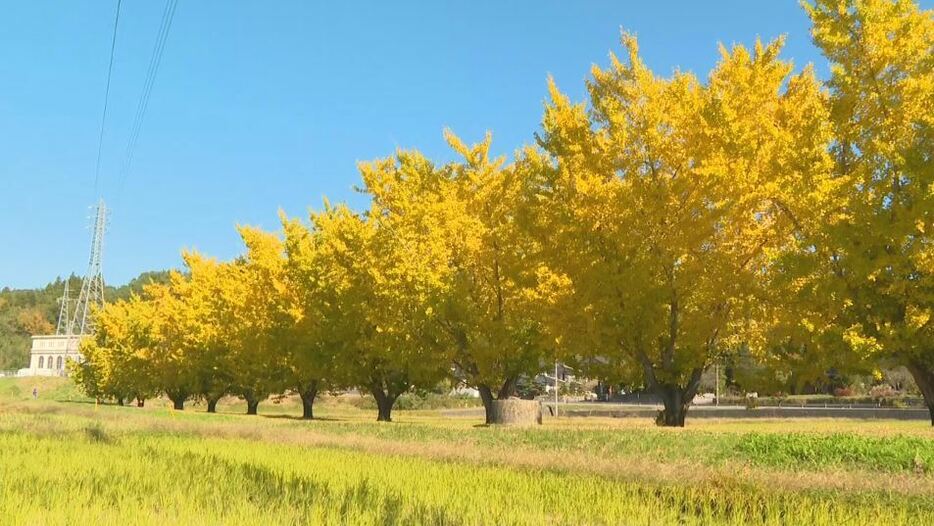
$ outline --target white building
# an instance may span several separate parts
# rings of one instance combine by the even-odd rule
[[[81,361],[83,357],[79,352],[79,343],[82,337],[73,335],[44,335],[32,337],[32,343],[29,367],[19,370],[18,376],[63,376],[67,375],[66,366],[68,360]]]

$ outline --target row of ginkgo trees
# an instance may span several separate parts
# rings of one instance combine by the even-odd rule
[[[211,412],[222,395],[237,394],[247,401],[250,414],[267,396],[291,390],[301,395],[309,419],[318,391],[357,387],[375,396],[379,420],[389,420],[395,399],[409,389],[452,377],[480,390],[489,423],[493,399],[513,396],[518,381],[545,370],[556,358],[576,366],[585,375],[644,384],[664,401],[659,424],[681,427],[704,368],[734,352],[774,356],[804,355],[835,364],[885,360],[909,367],[934,417],[934,185],[934,53],[934,20],[911,1],[823,0],[805,7],[813,22],[813,38],[831,64],[831,80],[821,83],[810,66],[797,73],[779,55],[783,40],[721,50],[721,59],[705,80],[681,71],[661,78],[644,65],[634,36],[623,35],[624,56],[592,70],[588,104],[574,104],[552,83],[537,144],[520,150],[511,160],[491,157],[490,138],[470,146],[449,132],[445,136],[460,160],[438,165],[413,150],[360,166],[364,189],[372,201],[366,212],[327,204],[307,222],[284,218],[281,234],[241,227],[246,254],[226,263],[187,253],[185,271],[131,299],[110,304],[96,314],[97,333],[82,346],[86,361],[73,369],[79,382],[92,395],[122,400],[164,393],[180,408],[193,397],[206,399]]]

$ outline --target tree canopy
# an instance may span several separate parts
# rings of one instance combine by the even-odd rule
[[[444,131],[456,159],[438,164],[414,149],[358,165],[369,206],[361,210],[328,203],[305,219],[282,218],[281,233],[240,227],[245,249],[240,257],[223,263],[188,253],[185,270],[99,311],[100,330],[84,349],[86,360],[75,372],[90,393],[120,398],[165,393],[179,406],[194,396],[213,402],[226,393],[243,397],[251,414],[262,399],[288,391],[300,394],[308,419],[318,391],[355,388],[376,398],[379,420],[390,420],[394,401],[407,390],[445,382],[478,388],[490,423],[494,400],[516,395],[518,383],[537,376],[559,360],[590,376],[645,387],[663,400],[660,425],[682,426],[703,374],[711,364],[755,358],[774,367],[789,367],[805,379],[837,365],[860,367],[884,362],[907,365],[925,396],[934,420],[934,284],[932,124],[934,116],[934,19],[911,1],[821,0],[804,6],[813,22],[813,38],[831,64],[831,79],[821,82],[810,65],[797,69],[781,56],[783,39],[720,48],[720,60],[704,78],[682,71],[660,76],[644,63],[636,36],[622,33],[622,54],[591,70],[585,102],[573,102],[551,79],[537,140],[509,157],[493,155],[491,134],[474,145]],[[34,324],[38,317],[26,312],[22,323]]]

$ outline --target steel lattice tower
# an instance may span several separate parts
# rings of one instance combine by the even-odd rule
[[[73,300],[71,299],[70,288],[70,277],[66,277],[64,284],[64,289],[62,297],[60,300],[60,312],[58,317],[56,333],[58,335],[70,335],[72,332],[72,324],[73,320],[72,315],[72,306]]]
[[[101,307],[104,302],[104,283],[102,271],[102,259],[104,235],[106,227],[107,209],[102,198],[97,204],[93,227],[91,247],[88,270],[83,280],[81,290],[78,297],[72,321],[67,329],[69,334],[73,334],[77,330],[77,335],[87,335],[93,331],[92,322],[89,316],[92,304]]]

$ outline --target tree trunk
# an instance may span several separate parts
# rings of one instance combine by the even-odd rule
[[[185,399],[183,398],[174,398],[172,399],[173,403],[173,409],[178,410],[184,410],[184,403]]]
[[[664,410],[660,412],[656,420],[656,425],[670,427],[684,427],[686,415],[696,393],[703,371],[703,367],[693,369],[685,387],[670,383],[662,384],[656,383],[653,391],[661,398],[664,405]]]
[[[372,387],[371,391],[377,403],[378,409],[378,416],[377,421],[382,422],[391,422],[391,411],[394,404],[399,395],[385,392],[381,387]]]
[[[495,424],[495,415],[493,407],[494,400],[504,400],[509,398],[514,395],[518,378],[516,377],[510,377],[505,380],[494,397],[494,395],[491,387],[485,384],[478,384],[477,386],[485,411],[485,424]]]
[[[117,398],[117,405],[120,406],[124,406],[124,399],[122,398]]]
[[[500,388],[497,398],[498,400],[502,400],[507,399],[515,394],[517,385],[518,377],[510,377],[506,378]]]
[[[310,420],[314,418],[313,410],[313,406],[318,390],[318,381],[311,381],[305,389],[300,389],[299,392],[302,402],[303,408],[303,419]]]
[[[138,397],[137,400],[137,407],[141,407],[140,408],[144,407],[145,403],[145,399]]]
[[[906,364],[909,371],[912,375],[921,392],[926,405],[928,409],[931,421],[931,425],[934,426],[934,372],[919,361],[911,360]]]
[[[219,396],[217,397],[209,397],[207,400],[207,413],[216,413],[217,404],[220,398]]]
[[[656,421],[656,425],[670,427],[684,427],[686,414],[691,401],[685,401],[683,392],[681,388],[675,385],[660,385],[656,390],[656,394],[661,398],[665,408],[660,413]]]
[[[485,410],[485,424],[492,424],[494,419],[493,406],[493,397],[491,388],[488,386],[480,383],[477,387]]]
[[[260,402],[259,400],[253,400],[247,399],[247,415],[258,415],[258,406]]]

